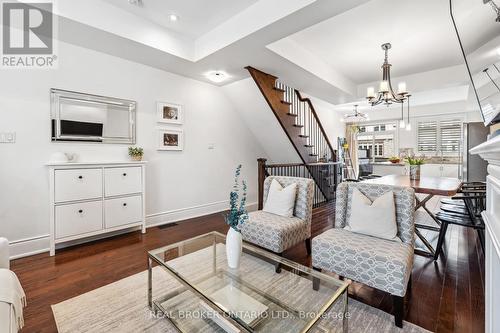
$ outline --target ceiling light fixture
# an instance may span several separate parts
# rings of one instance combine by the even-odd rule
[[[354,114],[345,114],[344,117],[340,120],[343,122],[355,123],[367,121],[369,120],[369,118],[367,114],[359,112],[357,108],[358,108],[358,105],[354,105]]]
[[[228,76],[225,72],[221,71],[211,71],[206,74],[206,76],[209,80],[213,82],[218,83],[225,81],[228,77]]]
[[[174,14],[170,14],[169,16],[169,20],[172,22],[176,22],[180,19],[179,18],[178,16]]]
[[[408,98],[409,94],[405,82],[400,82],[398,85],[398,90],[396,94],[394,91],[392,85],[390,73],[390,69],[392,65],[388,61],[388,51],[391,47],[391,43],[384,43],[381,47],[385,54],[384,62],[382,66],[382,80],[380,83],[378,92],[376,94],[374,87],[369,87],[367,90],[367,99],[369,103],[373,106],[383,103],[388,106],[394,103],[404,103]]]
[[[141,0],[129,0],[129,4],[141,7],[143,5],[143,1]]]

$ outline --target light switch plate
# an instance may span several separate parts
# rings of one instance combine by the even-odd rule
[[[0,135],[0,143],[15,143],[16,139],[16,133],[14,132],[1,132]]]

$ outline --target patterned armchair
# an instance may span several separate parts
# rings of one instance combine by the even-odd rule
[[[337,191],[335,224],[334,228],[326,231],[312,240],[312,264],[315,269],[331,271],[345,277],[389,293],[393,296],[395,322],[396,326],[401,327],[404,311],[404,296],[411,286],[411,274],[413,265],[414,245],[414,209],[415,205],[414,190],[410,188],[374,184],[345,182],[339,185]],[[396,220],[398,228],[398,236],[402,242],[392,241],[351,232],[343,229],[346,225],[351,212],[351,203],[352,191],[354,187],[358,188],[362,193],[372,200],[389,191],[393,191],[396,205]]]
[[[300,242],[305,241],[309,255],[311,251],[311,241],[310,243],[314,184],[312,179],[292,177],[270,176],[264,180],[264,186],[263,201],[266,201],[270,186],[273,178],[285,187],[293,183],[297,183],[297,193],[293,217],[289,218],[262,211],[249,212],[249,220],[242,225],[241,229],[241,233],[244,240],[264,248],[280,255],[286,250]],[[281,271],[278,264],[275,271]]]

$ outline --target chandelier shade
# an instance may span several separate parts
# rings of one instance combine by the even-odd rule
[[[395,93],[391,79],[391,75],[390,71],[392,66],[388,60],[388,50],[392,47],[390,43],[384,43],[381,47],[385,54],[384,62],[382,66],[382,81],[380,81],[378,92],[375,92],[375,88],[371,87],[367,88],[367,99],[369,103],[373,106],[383,103],[386,105],[390,105],[393,103],[404,103],[409,95],[405,82],[400,82]]]

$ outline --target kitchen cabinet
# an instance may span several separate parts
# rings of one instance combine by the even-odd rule
[[[421,176],[434,177],[447,177],[458,178],[458,164],[424,164],[421,168]]]

